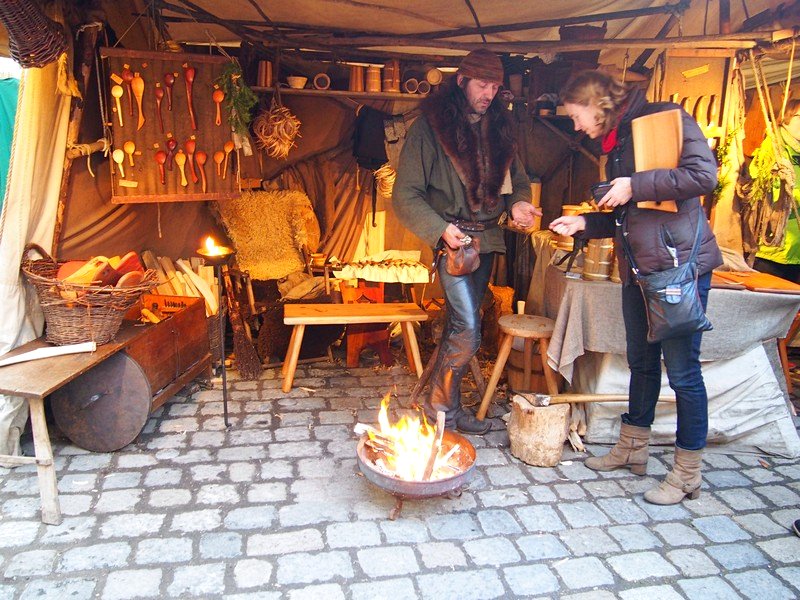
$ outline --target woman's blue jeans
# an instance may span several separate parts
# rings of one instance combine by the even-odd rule
[[[445,266],[445,256],[439,261],[437,271],[446,302],[447,318],[439,347],[437,361],[430,378],[430,391],[427,403],[427,412],[433,416],[438,411],[445,411],[448,426],[453,423],[461,411],[461,381],[469,367],[469,362],[479,349],[481,341],[481,323],[480,308],[487,289],[494,260],[494,253],[482,253],[480,257],[480,264],[477,270],[471,274],[460,276],[452,276],[447,273]]]
[[[626,330],[627,358],[630,371],[629,402],[628,412],[622,415],[622,421],[627,424],[640,427],[650,427],[653,422],[661,384],[661,355],[663,355],[670,387],[675,391],[677,403],[677,417],[676,446],[686,450],[698,450],[705,447],[708,427],[708,400],[699,360],[702,332],[651,344],[646,339],[648,328],[643,295],[636,284],[622,287],[622,309]],[[711,272],[698,278],[698,287],[703,307],[706,309],[711,278]]]

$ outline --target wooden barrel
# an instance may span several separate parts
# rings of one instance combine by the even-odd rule
[[[365,90],[368,92],[381,92],[381,67],[377,65],[371,65],[367,67],[366,74],[366,81]]]
[[[610,277],[610,281],[617,283],[621,283],[621,281],[618,262],[615,256],[612,262],[612,269]]]
[[[383,71],[383,92],[400,92],[400,66],[398,60],[390,60],[385,65]]]
[[[573,248],[574,240],[571,236],[557,234],[554,237],[556,248],[570,252]],[[579,215],[591,211],[591,207],[580,205],[562,205],[562,216],[570,216]]]
[[[360,66],[350,65],[349,82],[348,90],[356,92],[364,92],[364,67]]]
[[[411,94],[417,93],[419,84],[419,81],[415,78],[409,78],[404,82],[403,87],[403,92]]]
[[[582,278],[586,280],[597,281],[608,280],[612,269],[612,264],[614,261],[613,250],[613,238],[602,238],[589,240],[584,251],[584,262]]]

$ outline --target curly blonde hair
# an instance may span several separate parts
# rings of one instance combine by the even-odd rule
[[[616,80],[607,74],[598,71],[589,70],[582,71],[571,77],[561,90],[560,97],[563,103],[575,104],[588,107],[593,106],[597,108],[596,123],[601,129],[603,134],[608,133],[616,124],[627,101],[630,91],[627,85]]]

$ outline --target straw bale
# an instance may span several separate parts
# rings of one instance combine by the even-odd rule
[[[299,191],[276,191],[244,191],[239,198],[219,202],[219,210],[223,224],[237,251],[237,261],[240,268],[249,272],[252,278],[261,280],[278,279],[305,267],[300,249],[304,246],[315,251],[319,244],[320,230],[311,202],[307,195]]]

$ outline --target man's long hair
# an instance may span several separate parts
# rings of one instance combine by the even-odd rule
[[[459,152],[463,153],[468,151],[468,134],[470,127],[470,122],[468,118],[470,111],[467,101],[465,89],[471,78],[464,77],[459,87],[457,80],[457,75],[453,75],[442,85],[442,89],[436,93],[443,95],[443,115],[453,125]],[[498,93],[493,99],[484,116],[490,119],[490,127],[496,130],[503,142],[516,147],[516,140],[511,122],[510,113],[503,105]]]

